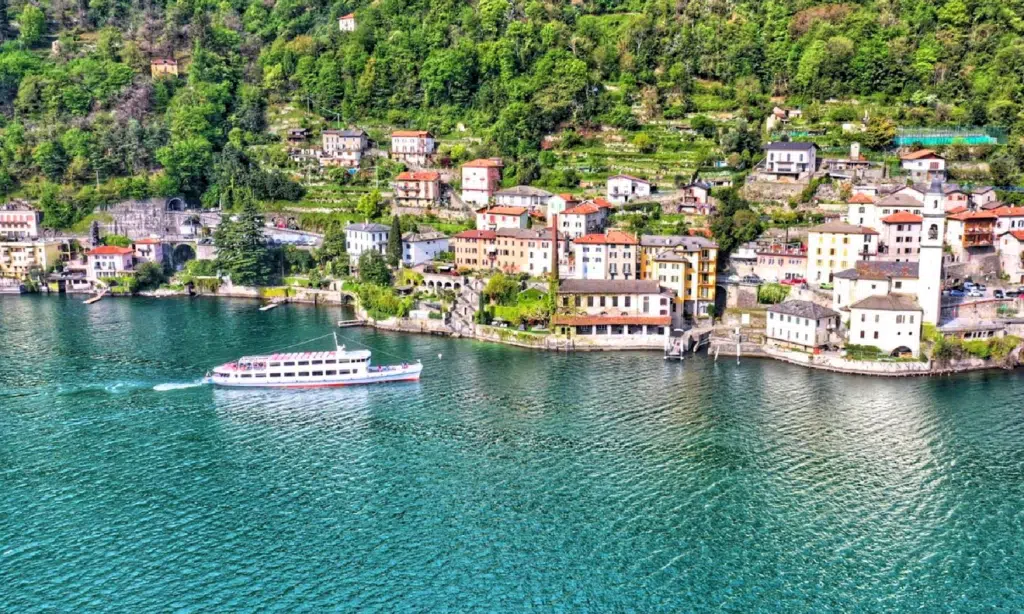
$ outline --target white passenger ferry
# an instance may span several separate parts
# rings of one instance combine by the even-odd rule
[[[335,337],[336,350],[332,351],[289,353],[278,353],[262,356],[248,356],[216,367],[207,375],[205,382],[228,387],[270,387],[305,388],[343,386],[390,382],[417,381],[422,370],[421,362],[384,366],[375,366],[370,363],[371,352],[367,350],[346,351],[344,346],[338,345]]]

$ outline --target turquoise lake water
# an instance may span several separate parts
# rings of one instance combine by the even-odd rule
[[[1002,372],[938,379],[881,380],[824,374],[768,361],[689,359],[682,365],[643,353],[554,355],[467,341],[346,329],[344,335],[386,353],[424,360],[424,380],[418,384],[308,391],[248,391],[187,387],[214,364],[330,333],[340,311],[290,305],[260,314],[253,302],[108,299],[89,307],[67,298],[0,297],[0,612],[413,611],[765,612],[1024,611],[1024,377]]]

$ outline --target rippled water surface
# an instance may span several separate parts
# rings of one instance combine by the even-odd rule
[[[424,360],[424,380],[418,384],[303,392],[218,390],[190,385],[213,364],[329,333],[339,311],[288,305],[262,314],[249,302],[109,300],[87,307],[75,299],[0,297],[0,611],[246,611],[702,611],[984,611],[1024,609],[1024,389],[1021,374],[998,373],[939,379],[878,380],[837,376],[770,362],[693,359],[667,364],[657,354],[545,354],[472,342],[348,329],[344,334],[383,353]]]

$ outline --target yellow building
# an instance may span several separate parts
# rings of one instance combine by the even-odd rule
[[[808,229],[807,266],[807,282],[813,284],[830,283],[834,274],[854,267],[857,261],[874,259],[878,251],[878,232],[870,228],[839,222],[831,222]]]
[[[683,318],[690,319],[694,317],[707,314],[708,307],[714,305],[716,297],[717,244],[705,237],[643,235],[640,241],[640,266],[641,278],[657,280],[662,287],[671,290],[676,297],[673,307],[673,321],[676,326],[682,323]]]
[[[37,269],[44,272],[50,267],[60,261],[66,243],[59,241],[38,240],[12,241],[0,242],[0,276],[21,279],[27,278],[30,271]]]

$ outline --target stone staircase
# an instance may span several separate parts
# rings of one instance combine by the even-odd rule
[[[476,279],[470,279],[461,289],[456,296],[456,300],[449,315],[449,326],[453,332],[465,336],[472,336],[475,332],[475,325],[474,318],[478,310],[479,302],[484,285],[483,281]]]

